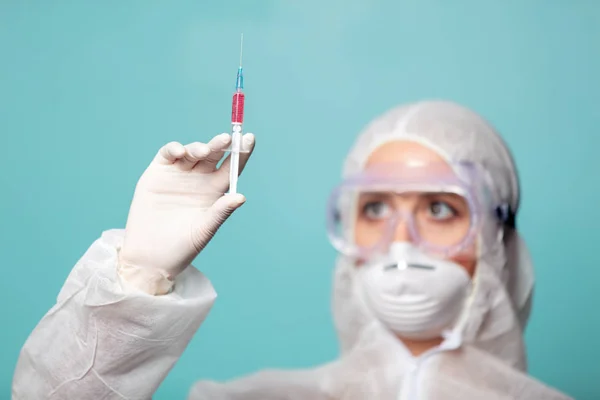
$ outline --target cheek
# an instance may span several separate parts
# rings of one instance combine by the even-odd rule
[[[460,259],[455,261],[457,264],[462,266],[466,271],[471,278],[473,278],[476,268],[476,259]]]
[[[370,223],[361,218],[357,218],[354,223],[354,243],[361,247],[371,247],[376,245],[380,242],[385,231],[385,227],[380,223]]]
[[[353,233],[355,243],[359,245],[363,245],[366,240],[364,232],[364,229],[362,229],[359,219],[355,219],[354,222],[354,235]]]
[[[463,267],[469,276],[472,278],[475,272],[477,263],[477,254],[476,247],[475,245],[471,248],[467,249],[459,254],[451,258],[451,261]]]

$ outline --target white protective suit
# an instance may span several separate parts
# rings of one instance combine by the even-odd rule
[[[479,258],[474,279],[474,291],[466,322],[459,333],[445,341],[440,347],[414,358],[400,342],[374,318],[358,295],[354,268],[350,260],[340,257],[336,266],[333,296],[333,313],[343,352],[338,360],[317,368],[300,371],[264,371],[229,383],[199,382],[191,390],[189,399],[462,399],[567,399],[569,398],[527,376],[522,333],[528,318],[533,286],[532,266],[524,244],[515,231],[506,231],[502,242],[480,244],[486,255]],[[152,296],[123,284],[117,273],[117,257],[123,238],[123,231],[107,231],[95,242],[73,269],[58,297],[57,303],[42,319],[23,347],[13,382],[13,399],[149,399],[176,361],[210,310],[216,295],[209,281],[191,265],[176,278],[173,292],[163,296]],[[506,201],[517,211],[519,200],[518,180],[511,156],[500,138],[488,124],[469,110],[449,102],[424,102],[394,109],[374,121],[359,138],[346,164],[345,175],[360,171],[371,151],[387,141],[402,139],[416,140],[435,149],[448,160],[464,160],[506,166],[505,174],[491,177],[498,199]]]
[[[326,365],[308,371],[266,371],[226,383],[198,382],[190,393],[189,400],[212,399],[234,400],[241,399],[357,399],[458,399],[507,399],[566,399],[570,398],[526,375],[526,358],[523,339],[523,332],[529,316],[534,283],[533,268],[526,246],[515,230],[505,231],[503,240],[480,244],[478,264],[474,278],[474,291],[467,319],[460,334],[447,340],[439,347],[414,359],[402,344],[372,316],[359,294],[354,264],[343,256],[338,259],[335,272],[333,296],[333,313],[342,351],[340,359]],[[511,154],[502,139],[488,123],[472,111],[450,102],[429,101],[395,108],[374,120],[359,137],[348,157],[344,169],[344,177],[352,176],[362,170],[370,154],[385,142],[405,139],[418,142],[434,150],[449,162],[464,161],[503,167],[490,172],[490,184],[494,190],[497,203],[507,202],[516,213],[519,206],[519,181]]]

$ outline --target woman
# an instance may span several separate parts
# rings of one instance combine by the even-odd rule
[[[359,138],[346,163],[344,182],[333,191],[329,206],[329,237],[341,255],[336,269],[333,304],[335,320],[342,346],[342,357],[329,364],[305,371],[268,371],[228,383],[198,382],[190,392],[190,399],[560,399],[569,398],[527,376],[523,338],[533,290],[533,270],[524,245],[515,229],[515,218],[519,203],[519,185],[512,157],[499,136],[483,119],[463,107],[447,102],[422,102],[394,109],[375,120]],[[138,182],[125,233],[106,232],[76,265],[54,306],[35,329],[22,350],[13,385],[13,398],[150,398],[209,311],[216,295],[207,279],[189,264],[229,215],[244,202],[243,196],[221,195],[227,188],[227,167],[215,168],[222,151],[229,143],[229,137],[217,137],[207,144],[166,145]],[[253,137],[247,137],[247,144],[253,148]]]

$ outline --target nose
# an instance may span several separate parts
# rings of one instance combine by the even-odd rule
[[[394,242],[412,242],[412,240],[408,224],[407,223],[406,218],[400,218],[397,222],[395,229],[394,236]]]

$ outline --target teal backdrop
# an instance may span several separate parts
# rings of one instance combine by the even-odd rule
[[[532,375],[580,399],[600,399],[600,313],[598,309],[600,288],[600,190],[599,165],[600,131],[600,1],[466,1],[330,0],[212,1],[0,1],[0,188],[1,322],[0,337],[0,398],[8,398],[14,368],[20,348],[33,328],[51,305],[74,263],[104,229],[123,227],[135,182],[161,145],[169,141],[202,141],[229,129],[230,105],[238,62],[239,34],[245,33],[246,128],[257,135],[257,150],[239,184],[248,201],[195,262],[212,280],[220,296],[214,309],[156,395],[156,399],[182,399],[197,378],[227,379],[268,367],[309,367],[336,358],[337,344],[329,307],[332,269],[335,255],[326,238],[324,227],[325,201],[340,175],[341,164],[358,131],[375,116],[397,104],[427,98],[449,98],[478,110],[499,128],[515,153],[523,183],[523,208],[518,222],[536,260],[537,286],[533,315],[526,335]]]

